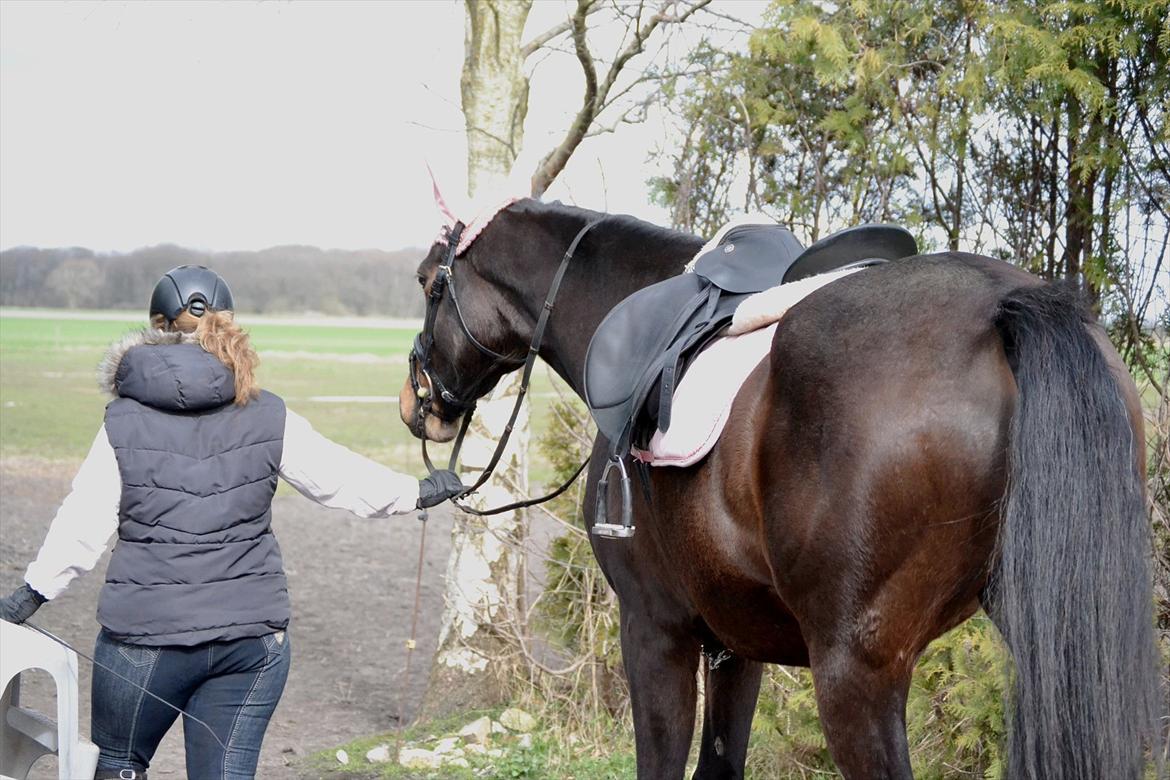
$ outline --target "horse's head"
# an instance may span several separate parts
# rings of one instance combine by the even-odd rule
[[[416,437],[438,442],[448,442],[456,436],[462,416],[470,412],[478,399],[489,393],[503,376],[524,363],[526,338],[520,335],[526,320],[518,305],[510,299],[506,287],[479,268],[487,257],[500,254],[493,249],[495,236],[484,235],[462,254],[456,255],[462,224],[446,229],[416,271],[426,302],[426,314],[422,331],[417,335],[411,351],[409,373],[399,398],[401,418]]]

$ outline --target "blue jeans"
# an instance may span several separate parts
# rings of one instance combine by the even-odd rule
[[[283,691],[290,663],[290,641],[285,632],[224,642],[211,642],[191,647],[174,646],[156,647],[126,644],[113,639],[104,630],[97,636],[95,659],[209,725],[211,730],[184,716],[184,730],[187,775],[190,780],[238,780],[254,778],[264,732]],[[92,688],[92,739],[100,750],[98,770],[133,769],[140,773],[146,770],[162,738],[177,718],[177,712],[95,665]]]

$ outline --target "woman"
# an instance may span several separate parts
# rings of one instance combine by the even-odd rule
[[[231,291],[220,275],[200,266],[181,266],[168,272],[154,288],[150,306],[151,328],[115,343],[100,368],[103,386],[115,397],[106,408],[105,420],[20,589],[0,601],[0,618],[20,623],[96,564],[115,529],[118,535],[98,604],[97,661],[209,725],[185,722],[187,774],[193,779],[254,777],[263,734],[283,690],[290,660],[289,602],[280,551],[269,525],[278,476],[318,503],[375,519],[435,505],[464,491],[454,472],[437,472],[420,481],[385,468],[321,436],[277,396],[258,388],[254,371],[258,359],[246,333],[234,322]],[[91,737],[101,750],[96,778],[143,778],[156,748],[178,713],[101,667],[94,667]]]

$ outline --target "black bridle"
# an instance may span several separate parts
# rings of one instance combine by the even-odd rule
[[[527,355],[523,359],[498,353],[477,340],[468,327],[457,297],[454,281],[454,269],[457,247],[465,225],[459,221],[446,233],[447,246],[429,291],[423,329],[416,337],[409,356],[409,371],[411,386],[416,395],[417,425],[421,433],[423,460],[430,472],[437,470],[426,451],[425,418],[431,412],[434,392],[438,392],[448,416],[452,418],[462,415],[463,419],[451,453],[448,468],[455,469],[464,438],[475,410],[478,395],[466,401],[452,393],[434,370],[431,359],[434,342],[434,328],[438,309],[447,291],[455,309],[456,317],[463,334],[474,347],[493,361],[484,373],[485,377],[501,366],[523,367],[521,383],[513,409],[492,457],[475,483],[460,496],[452,500],[462,511],[479,516],[492,515],[549,501],[563,493],[576,480],[590,460],[586,458],[567,481],[554,491],[543,497],[516,502],[488,510],[481,510],[464,505],[460,500],[481,487],[494,472],[509,439],[528,389],[531,375],[561,283],[579,243],[588,232],[602,220],[598,219],[585,225],[571,242],[554,276],[535,327]],[[420,382],[420,374],[426,377],[428,387]]]
[[[518,366],[523,364],[525,360],[500,354],[482,344],[471,332],[463,315],[454,284],[453,268],[456,257],[455,253],[464,227],[463,223],[458,222],[447,232],[447,247],[430,287],[422,332],[416,335],[409,357],[410,381],[417,398],[420,422],[431,411],[432,393],[436,390],[452,420],[460,415],[473,413],[476,405],[475,397],[468,401],[460,399],[451,392],[435,371],[431,361],[432,350],[434,345],[434,326],[437,313],[446,292],[449,292],[461,330],[474,347],[494,361],[485,373],[486,376],[500,364]],[[424,387],[419,380],[419,374],[426,376],[428,387]]]

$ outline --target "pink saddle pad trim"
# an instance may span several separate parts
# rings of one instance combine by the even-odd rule
[[[777,323],[744,334],[719,339],[697,356],[675,391],[671,412],[672,423],[668,431],[656,431],[649,444],[649,450],[633,449],[632,454],[637,460],[656,466],[690,466],[704,458],[719,439],[728,419],[736,396],[749,375],[768,354]]]

